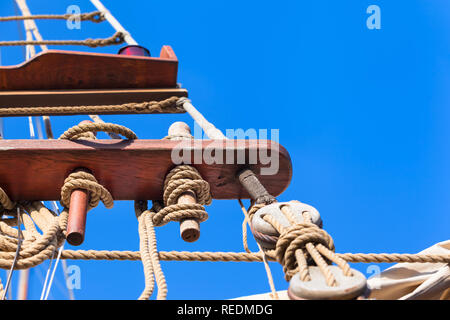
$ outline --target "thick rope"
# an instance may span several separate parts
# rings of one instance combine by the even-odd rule
[[[89,21],[93,22],[98,23],[105,21],[105,18],[103,13],[99,11],[93,11],[95,12],[76,14],[70,14],[54,15],[50,14],[46,15],[42,15],[20,16],[16,16],[0,17],[0,22],[12,21],[23,20],[39,20],[37,19],[53,20],[57,19],[62,20],[67,20],[75,18],[81,21]]]
[[[135,133],[129,129],[123,126],[115,124],[109,123],[88,123],[84,124],[77,125],[69,129],[60,136],[59,139],[63,139],[74,140],[78,139],[81,134],[88,132],[105,132],[109,133],[110,132],[114,133],[119,134],[131,140],[134,139],[138,139]]]
[[[170,261],[229,262],[262,262],[262,258],[260,254],[256,252],[246,253],[248,252],[210,252],[206,251],[202,252],[182,251],[158,251],[160,261]],[[407,254],[391,253],[393,254],[381,253],[377,254],[373,253],[368,254],[358,253],[349,253],[339,254],[335,254],[348,262],[357,263],[450,263],[450,255],[438,254]],[[130,261],[138,261],[142,259],[139,251],[99,250],[64,250],[62,253],[62,259],[75,260],[107,260]],[[270,251],[266,251],[266,255],[270,261],[276,261],[275,252]]]
[[[65,239],[64,233],[67,225],[68,214],[67,210],[63,210],[60,216],[53,218],[50,224],[46,225],[37,225],[41,230],[45,230],[42,235],[33,231],[28,233],[29,234],[22,243],[17,258],[15,269],[26,269],[34,267],[53,256],[54,251],[61,246]],[[0,268],[9,269],[13,263],[18,245],[18,238],[17,229],[6,226],[0,221],[1,228],[0,229]],[[30,204],[25,207],[29,210],[30,216],[42,215],[42,211]],[[21,212],[22,218],[28,219],[27,213]],[[31,226],[27,223],[24,225],[29,228]]]
[[[73,190],[80,189],[85,190],[89,192],[89,201],[88,210],[89,210],[97,206],[100,200],[103,202],[106,208],[112,208],[114,203],[112,196],[107,189],[102,186],[96,179],[92,174],[82,170],[77,170],[69,175],[65,180],[63,186],[61,190],[61,204],[66,208],[70,208],[70,202],[71,194]]]
[[[15,206],[15,203],[11,201],[7,194],[5,192],[1,187],[0,190],[0,203],[1,207],[8,210],[12,210]]]
[[[270,267],[268,263],[268,258],[259,243],[257,243],[258,249],[259,247],[259,252],[263,258],[262,261],[264,265],[269,286],[271,290],[271,294],[272,298],[278,300],[279,298],[277,292],[275,288],[274,282],[272,274]],[[241,209],[244,215],[244,220],[242,225],[244,250],[245,249],[249,254],[251,252],[248,247],[247,238],[247,226],[250,222],[248,213],[243,204],[241,199],[238,199]]]
[[[155,226],[162,226],[172,221],[180,221],[186,219],[196,219],[200,222],[207,220],[208,216],[203,205],[209,205],[212,199],[208,182],[204,180],[196,169],[188,165],[179,165],[170,171],[165,178],[164,187],[163,199],[165,207],[161,208],[156,202],[154,206],[156,212],[153,216],[153,222]],[[196,194],[197,203],[193,204],[177,204],[178,197],[186,192],[192,192]]]
[[[49,106],[27,107],[4,107],[0,108],[0,116],[13,116],[43,115],[54,115],[87,114],[142,114],[165,113],[175,113],[186,112],[178,107],[177,102],[180,98],[175,96],[163,100],[159,101],[153,101],[137,103],[129,103],[118,105],[77,106]]]
[[[148,300],[154,292],[154,280],[155,278],[158,287],[157,300],[164,300],[167,296],[167,286],[164,274],[161,267],[157,247],[156,237],[153,222],[152,216],[155,212],[151,210],[146,210],[146,205],[143,205],[143,202],[137,202],[135,205],[135,209],[139,224],[140,248],[145,278],[145,287],[139,299],[142,300]]]
[[[120,32],[117,32],[109,38],[97,39],[73,40],[32,40],[10,41],[0,41],[0,46],[11,46],[34,45],[81,45],[91,47],[93,48],[111,45],[116,45],[124,43],[124,34]]]

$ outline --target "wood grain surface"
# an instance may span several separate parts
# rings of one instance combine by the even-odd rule
[[[17,90],[38,90],[71,89],[154,88],[175,88],[177,84],[178,61],[170,46],[164,46],[161,52],[162,57],[146,57],[71,51],[49,50],[41,53],[20,65],[0,67],[0,90],[8,91]]]
[[[182,141],[156,140],[81,140],[77,141],[59,140],[0,140],[0,187],[14,200],[59,200],[64,179],[75,169],[81,167],[89,169],[101,184],[107,188],[116,200],[157,200],[162,198],[164,176],[176,165],[172,160],[174,155],[188,155],[192,160],[192,165],[198,169],[203,178],[210,183],[212,196],[216,199],[227,199],[248,198],[248,195],[236,178],[236,173],[245,168],[252,168],[268,191],[275,196],[283,192],[289,184],[292,176],[292,167],[289,155],[283,147],[275,142],[263,140],[204,140]],[[260,168],[268,166],[265,159],[261,159],[261,152],[272,154],[273,159],[278,159],[278,171],[272,175],[260,175]],[[205,158],[205,154],[214,154],[219,161],[212,161]],[[237,164],[238,153],[243,156],[241,163]],[[254,163],[250,163],[251,154],[256,156]]]

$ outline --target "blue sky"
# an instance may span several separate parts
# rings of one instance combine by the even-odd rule
[[[450,3],[444,0],[426,1],[253,1],[111,1],[103,2],[139,43],[157,56],[162,45],[171,45],[180,60],[178,81],[188,90],[194,105],[220,129],[280,129],[280,142],[290,153],[293,164],[293,179],[289,187],[278,199],[284,201],[295,199],[315,206],[321,214],[325,228],[334,238],[337,252],[390,252],[413,253],[449,238],[450,180],[449,159],[450,45]],[[256,263],[162,262],[167,279],[170,299],[225,299],[269,291],[263,265]],[[242,214],[236,201],[216,201],[207,209],[211,217],[202,225],[201,239],[191,245],[180,240],[177,222],[157,229],[159,250],[226,251],[242,251],[241,234]],[[81,289],[74,292],[77,299],[136,299],[143,288],[144,278],[140,262],[90,262],[68,261],[68,265],[78,265],[81,271]],[[137,223],[131,202],[117,202],[111,211],[100,206],[88,214],[87,238],[81,249],[138,250]],[[103,116],[103,120],[128,126],[144,139],[158,139],[164,137],[170,124],[176,120],[194,124],[188,115],[131,115],[127,116]],[[45,39],[76,39],[107,37],[115,32],[108,24],[83,23],[81,30],[68,30],[62,21],[37,22]],[[32,14],[64,13],[69,5],[78,4],[83,12],[94,11],[88,0],[76,1],[27,0]],[[27,118],[4,119],[6,139],[29,138]],[[58,135],[87,117],[52,117],[53,132]],[[381,30],[368,30],[366,8],[373,3],[381,7]],[[19,64],[24,58],[22,48],[1,48],[2,65]],[[30,298],[39,298],[42,284],[39,276],[46,272],[47,263],[31,271]],[[0,40],[15,40],[21,38],[15,22],[0,24]],[[59,268],[50,299],[66,299],[62,273]],[[287,289],[280,265],[271,263],[277,289]],[[0,15],[15,15],[12,0],[0,2]],[[93,49],[71,47],[65,49],[115,53],[119,47]],[[368,264],[353,264],[355,268],[367,275]],[[3,270],[0,274],[4,282],[6,278]],[[257,249],[252,239],[251,248]]]

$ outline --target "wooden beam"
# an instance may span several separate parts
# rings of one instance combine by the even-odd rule
[[[164,46],[162,52],[162,57],[148,57],[68,51],[50,50],[41,53],[20,65],[0,67],[0,90],[6,91],[21,90],[88,89],[163,88],[175,88],[177,84],[178,61],[170,46]]]
[[[202,140],[180,141],[158,140],[80,140],[76,141],[60,140],[0,140],[0,186],[12,200],[59,200],[61,188],[66,177],[75,169],[81,167],[90,170],[101,184],[109,190],[115,200],[162,200],[163,184],[166,174],[179,163],[174,163],[175,156],[182,156],[185,161],[189,157],[204,179],[210,183],[212,196],[216,199],[250,198],[236,178],[236,174],[245,167],[251,168],[257,175],[268,191],[275,196],[283,192],[289,184],[292,174],[292,168],[289,155],[283,147],[275,142],[263,140]],[[267,153],[278,165],[278,171],[271,175],[260,175],[260,169],[267,166],[267,159],[262,159],[261,155]],[[209,164],[208,154],[220,160]],[[250,162],[251,156],[256,157],[254,163]],[[238,162],[239,156],[243,156]]]
[[[160,89],[105,89],[99,90],[95,89],[77,90],[68,90],[14,91],[0,91],[0,108],[24,108],[45,106],[46,107],[73,106],[89,106],[118,105],[135,102],[160,101],[174,96],[183,97],[187,97],[188,93],[186,89],[170,88],[162,88]],[[105,112],[99,109],[95,114],[121,114],[132,113],[132,111],[127,111]],[[50,110],[41,115],[66,115],[63,113],[54,113]],[[23,116],[23,113],[9,113],[7,114],[2,114],[2,116]],[[175,110],[175,113],[185,113],[184,109]],[[76,114],[88,114],[78,110]]]

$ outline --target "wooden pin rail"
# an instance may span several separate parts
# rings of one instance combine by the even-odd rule
[[[62,140],[0,140],[0,186],[12,200],[59,200],[64,179],[77,168],[85,168],[91,171],[101,185],[109,190],[115,200],[162,200],[163,185],[166,174],[179,163],[173,163],[173,153],[195,160],[195,155],[200,158],[192,164],[210,185],[213,199],[226,199],[249,198],[248,194],[243,188],[235,175],[244,168],[249,167],[257,174],[260,180],[266,187],[268,192],[275,196],[280,194],[288,187],[292,174],[292,168],[289,155],[283,147],[275,142],[263,140],[206,140],[186,141],[152,140],[80,140],[76,141]],[[278,171],[271,175],[259,175],[261,168],[268,168],[267,159],[262,159],[259,152],[272,154],[274,161],[278,161]],[[221,163],[206,163],[207,154],[215,154],[219,160],[223,150]],[[249,155],[257,156],[255,164],[249,163]],[[241,163],[237,163],[238,154],[243,156]],[[181,148],[186,151],[178,152]]]
[[[155,88],[176,88],[177,80],[178,60],[170,46],[163,46],[159,57],[149,57],[69,51],[49,50],[41,53],[20,65],[0,67],[0,91],[26,90],[44,90],[95,89]]]
[[[0,66],[0,106],[1,116],[48,115],[87,114],[122,114],[145,113],[160,113],[156,110],[141,111],[137,112],[132,109],[106,109],[100,107],[107,105],[117,105],[155,101],[161,101],[173,96],[180,97],[187,97],[187,90],[178,88],[177,81],[178,59],[170,46],[163,46],[159,57],[153,57],[52,50],[48,50],[17,66]],[[79,109],[65,112],[56,111],[57,107],[70,107],[73,106],[100,106],[94,110],[84,111]],[[185,111],[181,108],[172,108],[160,111],[170,113],[181,113]],[[33,107],[56,107],[43,110],[31,111],[22,109]],[[5,113],[2,109],[12,108],[23,108],[19,110],[9,110]]]

